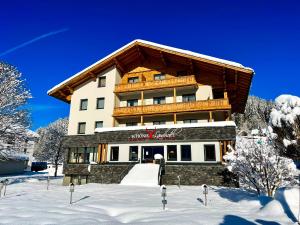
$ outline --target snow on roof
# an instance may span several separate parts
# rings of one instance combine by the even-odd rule
[[[180,124],[175,124],[161,125],[141,126],[137,126],[117,127],[97,128],[96,127],[95,132],[99,133],[103,132],[116,131],[120,131],[137,130],[152,129],[156,129],[154,128],[161,129],[180,128],[202,127],[219,127],[232,126],[236,126],[235,122],[231,121],[222,121],[218,122],[206,122],[200,123]]]
[[[177,48],[168,46],[166,45],[159,44],[152,42],[139,39],[136,39],[120,48],[89,66],[72,76],[60,83],[54,86],[54,87],[47,91],[47,95],[48,94],[61,86],[65,84],[76,77],[92,68],[97,65],[101,63],[121,51],[134,44],[135,43],[139,43],[149,45],[160,48],[181,53],[192,56],[209,60],[216,62],[225,64],[241,68],[250,70],[254,72],[251,68],[243,66],[242,64],[231,61],[218,58],[198,53],[187,50]]]
[[[4,150],[0,151],[0,159],[9,160],[9,159],[12,160],[24,161],[29,160],[28,154],[27,156],[26,154],[19,152],[17,152],[13,150]]]

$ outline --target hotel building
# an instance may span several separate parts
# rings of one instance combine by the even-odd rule
[[[224,184],[222,159],[227,150],[228,144],[234,144],[236,133],[235,123],[231,119],[231,113],[243,113],[247,99],[254,71],[250,68],[237,63],[184,50],[141,40],[135,40],[126,45],[47,91],[49,95],[70,104],[70,109],[68,133],[64,141],[64,147],[67,151],[66,158],[64,165],[65,183],[73,182],[82,183],[90,182],[119,183],[135,163],[146,163],[153,162],[156,154],[162,155],[165,160],[165,173],[161,177],[163,182],[167,184],[175,184],[179,174],[183,184]]]

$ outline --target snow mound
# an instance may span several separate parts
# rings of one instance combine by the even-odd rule
[[[259,211],[260,216],[267,217],[272,216],[276,217],[280,216],[284,214],[284,210],[280,202],[274,199],[274,200],[271,201]]]
[[[281,202],[284,207],[286,213],[290,215],[290,217],[296,218],[298,217],[299,205],[299,188],[295,187],[291,188],[289,188],[279,189],[276,193],[275,198],[279,201]]]
[[[150,164],[136,164],[123,179],[120,184],[122,185],[126,185],[145,186],[157,186],[158,184],[158,178],[159,166],[158,164],[154,164],[148,163]]]

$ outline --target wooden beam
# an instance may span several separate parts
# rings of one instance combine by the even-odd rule
[[[213,118],[212,111],[209,111],[209,122],[212,122],[213,120]]]
[[[226,70],[223,66],[223,78],[224,86],[224,90],[227,91],[227,87],[226,76]]]
[[[177,124],[177,114],[175,113],[174,112],[173,117],[174,124]]]
[[[137,45],[136,46],[136,47],[138,54],[141,59],[141,64],[143,64],[143,63],[146,59],[146,57],[141,48]]]
[[[66,87],[72,96],[73,92],[74,94],[74,88],[73,90],[70,86],[66,86]]]
[[[125,73],[125,69],[123,65],[119,62],[117,58],[114,58],[114,62],[119,70],[123,73]]]
[[[101,153],[102,145],[100,144],[98,144],[98,150],[97,159],[97,163],[100,163],[101,161]]]
[[[97,79],[97,75],[92,72],[88,72],[89,77],[93,79],[93,80],[95,83]]]
[[[68,95],[66,98],[66,100],[70,102],[71,100],[72,95]]]
[[[190,69],[191,74],[194,74],[195,73],[195,69],[194,64],[192,59],[189,59],[189,63]]]
[[[61,90],[59,90],[58,93],[65,98],[67,95]]]
[[[165,67],[166,66],[167,68],[168,64],[167,61],[162,51],[160,51],[160,56],[162,61]]]

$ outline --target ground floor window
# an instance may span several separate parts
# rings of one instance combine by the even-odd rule
[[[118,161],[119,159],[119,147],[117,146],[113,146],[115,147],[111,147],[111,155],[110,160],[113,161]]]
[[[84,175],[71,175],[70,183],[72,183],[76,185],[87,184],[88,182],[88,176]]]
[[[167,148],[167,160],[170,161],[177,161],[177,146],[175,145],[168,145]]]
[[[204,155],[205,161],[216,161],[215,146],[216,145],[204,145]]]
[[[181,145],[181,161],[191,161],[191,145]]]
[[[96,162],[97,158],[97,149],[94,147],[79,147],[77,148],[69,148],[68,161],[70,163],[85,163]]]
[[[130,146],[129,149],[129,161],[137,161],[138,159],[138,146]]]

